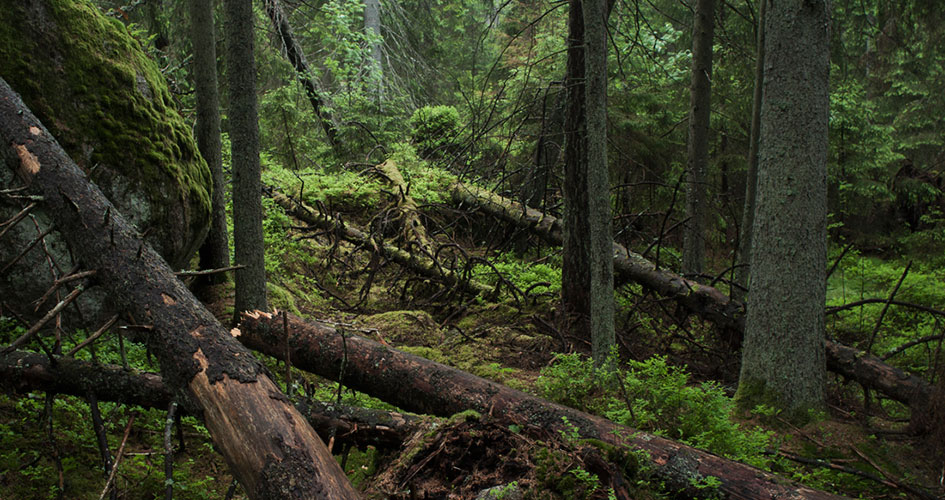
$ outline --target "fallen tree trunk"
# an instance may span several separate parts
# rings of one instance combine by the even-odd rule
[[[394,160],[389,159],[383,163],[374,167],[374,171],[385,178],[390,187],[396,191],[395,195],[396,218],[402,229],[402,239],[406,248],[411,249],[415,247],[422,253],[431,257],[433,256],[433,247],[424,226],[420,220],[418,205],[409,193],[409,188]]]
[[[0,151],[5,167],[13,170],[32,195],[42,196],[41,205],[71,247],[73,253],[87,269],[96,269],[95,280],[109,293],[117,309],[132,314],[138,321],[152,325],[147,341],[160,360],[164,379],[171,388],[185,395],[187,410],[202,416],[213,439],[250,498],[359,498],[324,444],[266,374],[261,364],[229,335],[226,329],[197,301],[166,264],[66,154],[5,81],[0,78]]]
[[[621,278],[639,283],[664,297],[671,298],[687,310],[725,329],[736,333],[739,338],[744,330],[744,304],[732,300],[716,288],[691,281],[667,270],[660,269],[640,255],[628,250],[620,244],[614,243],[614,259],[615,271]],[[828,340],[826,344],[827,366],[829,370],[854,380],[912,408],[914,413],[924,413],[933,390],[927,382],[904,372],[860,351]],[[489,215],[530,230],[550,244],[562,245],[561,220],[479,188],[455,182],[451,189],[451,195],[455,203],[474,206]]]
[[[390,244],[384,243],[378,244],[366,233],[348,224],[344,224],[328,215],[318,213],[312,208],[281,193],[273,191],[272,199],[288,213],[306,223],[327,231],[351,243],[373,249],[380,253],[382,257],[409,269],[420,276],[433,280],[442,281],[446,286],[457,287],[464,292],[473,295],[488,295],[496,292],[496,288],[475,281],[463,279],[454,272],[440,267],[431,259],[425,256],[409,252]]]
[[[102,365],[65,357],[56,358],[54,365],[45,354],[20,351],[0,354],[0,391],[10,394],[40,391],[84,397],[93,392],[97,399],[148,408],[166,409],[173,398],[173,394],[165,385],[159,374],[133,372],[116,365]],[[308,398],[302,398],[295,406],[324,440],[334,439],[336,445],[351,445],[363,449],[369,446],[385,449],[397,449],[421,424],[423,418],[408,414],[324,403]]]
[[[567,431],[573,424],[584,438],[597,439],[616,446],[646,451],[657,474],[666,482],[668,490],[690,496],[712,494],[706,491],[699,492],[693,485],[710,476],[720,479],[719,491],[729,498],[750,499],[801,498],[819,499],[838,498],[748,466],[660,437],[615,424],[611,421],[550,402],[435,362],[403,353],[358,336],[349,336],[324,324],[304,321],[289,314],[287,341],[282,318],[258,312],[243,314],[243,320],[233,334],[247,346],[277,357],[284,355],[288,341],[291,359],[296,367],[340,381],[347,386],[367,393],[411,411],[445,416],[466,409],[504,417],[517,424]]]

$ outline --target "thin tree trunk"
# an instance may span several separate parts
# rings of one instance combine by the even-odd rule
[[[749,265],[752,236],[752,229],[756,204],[756,194],[758,167],[758,147],[759,143],[761,107],[764,71],[764,22],[766,1],[759,2],[758,23],[756,37],[757,41],[751,129],[745,190],[745,197],[740,229],[739,243],[735,274],[735,283],[747,288],[750,271]],[[730,295],[734,300],[744,300],[744,294],[737,286],[733,286]]]
[[[609,171],[607,160],[607,0],[583,0],[583,9],[585,32],[585,96],[587,161],[584,165],[587,171],[587,231],[590,237],[589,253],[586,257],[589,261],[590,333],[593,359],[599,366],[607,359],[615,342],[614,307],[614,289],[612,247],[613,239]]]
[[[709,209],[706,194],[708,163],[708,144],[710,121],[712,58],[715,0],[697,0],[695,7],[692,31],[692,58],[691,73],[688,153],[686,223],[684,227],[684,238],[682,271],[684,275],[698,278],[703,272],[705,261],[706,222]]]
[[[299,81],[304,87],[315,114],[319,120],[325,133],[329,145],[337,152],[341,146],[338,139],[338,128],[331,114],[326,108],[326,99],[316,80],[314,75],[310,69],[301,47],[296,41],[286,15],[281,6],[277,0],[264,0],[265,9],[275,29],[282,41],[286,56],[297,72]]]
[[[348,387],[368,393],[395,405],[418,412],[446,416],[467,409],[503,417],[513,422],[522,422],[555,431],[576,427],[583,438],[600,440],[618,447],[646,451],[655,474],[667,484],[667,490],[679,492],[680,497],[692,498],[721,493],[729,498],[758,499],[791,498],[840,498],[833,495],[811,489],[746,465],[731,461],[683,444],[616,424],[608,420],[553,403],[429,360],[397,351],[361,337],[348,335],[322,324],[304,321],[290,315],[288,339],[291,357],[296,367],[342,382]],[[256,312],[246,314],[234,334],[246,345],[277,357],[285,354],[285,341],[282,317]],[[709,476],[717,478],[721,484],[718,492],[699,491],[692,485]]]
[[[365,32],[373,38],[370,41],[371,55],[370,60],[371,68],[370,73],[375,91],[378,106],[382,105],[384,97],[384,84],[383,51],[382,52],[383,41],[381,32],[380,11],[380,0],[365,0],[364,23]]]
[[[235,274],[236,295],[234,307],[235,321],[242,310],[268,309],[264,255],[264,238],[262,225],[261,186],[261,171],[259,153],[259,138],[256,89],[256,67],[254,57],[254,15],[251,0],[224,0],[227,42],[227,69],[230,98],[228,113],[229,132],[231,141],[233,180],[233,208],[235,263],[246,267]]]
[[[202,415],[212,438],[251,498],[359,498],[322,442],[302,417],[280,394],[260,363],[197,301],[158,254],[141,237],[66,154],[7,84],[0,78],[0,128],[2,168],[11,168],[33,194],[43,197],[41,203],[79,260],[88,268],[96,270],[95,280],[109,293],[117,308],[152,326],[146,340],[161,362],[162,372],[169,386],[187,397],[189,411]]]
[[[193,69],[196,89],[197,113],[196,133],[199,151],[209,166],[213,182],[213,189],[211,205],[211,225],[206,239],[200,249],[200,259],[199,264],[201,269],[219,269],[229,267],[229,247],[225,208],[225,188],[222,164],[219,103],[216,68],[217,59],[216,54],[212,5],[210,0],[189,0],[191,23],[191,34],[194,56]],[[214,273],[197,279],[198,286],[224,283],[227,279],[224,273]]]

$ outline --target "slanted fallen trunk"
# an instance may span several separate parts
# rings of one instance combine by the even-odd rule
[[[556,404],[429,360],[402,353],[361,337],[347,335],[323,324],[305,321],[290,315],[288,320],[290,356],[296,367],[340,381],[349,387],[364,392],[411,411],[441,415],[450,415],[465,409],[472,409],[482,413],[504,417],[515,424],[538,426],[555,431],[575,426],[584,438],[597,439],[616,446],[646,451],[656,472],[666,483],[669,490],[684,492],[683,496],[702,496],[710,492],[697,492],[693,485],[710,476],[720,479],[719,491],[729,498],[750,499],[801,498],[817,499],[838,498],[748,466],[660,437],[615,424],[611,421]],[[286,338],[282,318],[258,312],[243,314],[243,320],[233,334],[247,346],[277,357],[284,355]]]
[[[402,266],[423,277],[433,280],[441,281],[449,287],[458,287],[464,292],[473,295],[495,293],[495,288],[475,281],[462,279],[453,271],[446,270],[439,266],[431,259],[417,253],[411,253],[388,243],[378,244],[367,234],[349,224],[343,224],[330,216],[317,212],[303,203],[292,199],[279,192],[274,191],[271,198],[291,215],[306,223],[324,230],[329,231],[345,240],[360,246],[373,249],[381,254],[381,256]]]
[[[41,391],[85,397],[91,392],[97,399],[148,408],[166,409],[174,396],[165,385],[159,374],[133,372],[116,365],[102,365],[66,357],[58,357],[54,366],[47,355],[23,351],[13,351],[0,355],[0,391],[10,394]],[[408,414],[324,403],[303,397],[295,406],[324,440],[334,439],[336,445],[352,445],[363,449],[369,446],[385,449],[397,449],[422,424],[423,418]]]
[[[0,78],[0,151],[5,167],[12,169],[31,193],[42,197],[42,205],[83,265],[96,271],[95,280],[109,293],[117,309],[133,314],[137,321],[153,325],[147,339],[160,360],[165,382],[174,390],[186,395],[188,411],[202,416],[213,439],[250,498],[359,498],[324,444],[266,374],[261,364],[229,335],[226,329],[199,303],[166,264],[66,154],[5,81]]]
[[[410,250],[433,257],[433,247],[424,226],[420,220],[418,205],[409,193],[409,188],[394,160],[388,160],[373,169],[385,178],[387,183],[395,190],[395,206],[397,222],[401,225],[403,246]]]
[[[729,298],[717,289],[688,280],[668,270],[659,269],[641,255],[631,252],[621,245],[614,243],[614,269],[621,278],[639,283],[653,290],[661,296],[673,299],[688,311],[712,322],[718,326],[736,333],[740,337],[744,329],[744,305]],[[829,370],[854,380],[912,408],[914,413],[925,413],[932,390],[931,386],[925,381],[847,346],[826,341],[827,366]],[[531,231],[550,244],[562,245],[561,220],[474,186],[457,183],[450,188],[454,202],[477,207],[482,212]]]

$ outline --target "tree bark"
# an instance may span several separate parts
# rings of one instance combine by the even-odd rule
[[[688,156],[686,217],[688,221],[684,227],[684,238],[682,271],[684,275],[697,278],[702,274],[705,263],[705,244],[707,215],[709,208],[706,197],[706,191],[708,164],[708,143],[710,123],[711,83],[715,0],[697,0],[695,4],[692,31],[692,61],[691,70]]]
[[[197,122],[195,131],[200,152],[210,168],[213,185],[211,204],[211,224],[207,237],[200,249],[200,257],[199,264],[201,269],[220,269],[229,267],[229,247],[225,208],[225,192],[226,188],[223,177],[219,103],[216,67],[217,62],[215,33],[211,0],[189,0],[192,44],[194,56],[193,68],[196,91]],[[224,273],[214,273],[197,279],[198,286],[222,283],[228,281]]]
[[[575,426],[584,438],[597,439],[616,446],[646,451],[657,475],[666,482],[668,491],[680,491],[680,496],[688,498],[713,494],[707,491],[699,492],[691,485],[708,476],[717,477],[721,483],[719,490],[729,498],[758,499],[791,498],[838,498],[739,463],[660,437],[615,424],[609,420],[577,411],[434,362],[397,351],[361,337],[347,335],[323,324],[305,321],[290,315],[288,340],[291,358],[296,367],[337,380],[351,388],[365,392],[410,411],[446,416],[467,409],[504,417],[510,421],[543,427],[553,432]],[[233,332],[245,345],[277,357],[285,354],[285,339],[282,317],[258,312],[243,314],[243,320]]]
[[[395,210],[398,212],[396,218],[401,225],[404,247],[432,257],[433,249],[430,239],[420,219],[418,205],[409,193],[409,188],[396,164],[393,160],[389,159],[383,163],[375,167],[376,171],[382,175],[390,186],[395,192]]]
[[[764,404],[784,410],[787,418],[803,422],[810,418],[808,410],[822,411],[826,409],[825,343],[827,172],[829,88],[829,0],[795,0],[776,2],[769,2],[765,16],[765,59],[758,166],[757,203],[752,232],[750,289],[736,403],[745,409]]]
[[[755,80],[753,94],[751,127],[743,213],[741,221],[735,273],[735,283],[747,288],[750,271],[749,265],[752,236],[752,228],[756,203],[756,194],[758,163],[758,150],[760,130],[760,116],[764,71],[764,35],[765,1],[760,1],[759,5],[756,38]],[[743,300],[745,295],[738,286],[732,286],[731,297],[736,300]]]
[[[95,280],[108,291],[117,308],[152,326],[147,340],[160,361],[166,383],[188,397],[189,411],[203,417],[211,436],[251,498],[359,498],[339,467],[312,429],[280,393],[263,368],[192,295],[160,257],[70,159],[9,86],[0,79],[0,136],[4,145],[0,150],[5,166],[12,169],[31,193],[42,197],[42,203],[76,256],[87,268],[96,270]]]
[[[85,397],[91,392],[100,400],[151,408],[166,409],[174,396],[158,373],[140,373],[127,370],[120,366],[96,364],[67,357],[56,357],[54,365],[45,354],[20,351],[0,354],[0,390],[8,394],[41,391]],[[421,417],[408,414],[325,403],[308,398],[303,398],[294,405],[323,440],[327,441],[333,437],[336,445],[349,445],[364,449],[370,446],[386,449],[397,449],[425,420]]]
[[[286,56],[297,72],[299,81],[304,87],[315,114],[319,120],[325,133],[329,145],[337,152],[341,146],[338,139],[338,128],[331,114],[326,109],[326,100],[308,64],[301,46],[296,41],[286,15],[281,6],[277,0],[265,0],[264,4],[266,12],[282,41]]]
[[[741,336],[744,329],[744,304],[731,299],[713,287],[695,283],[669,271],[660,269],[640,255],[629,251],[621,245],[614,243],[614,262],[617,275],[623,279],[642,284],[664,297],[671,298],[691,313],[713,322],[719,327]],[[911,407],[914,415],[923,415],[931,390],[930,384],[850,347],[826,341],[826,365],[831,371],[857,381]],[[551,244],[560,245],[562,240],[560,220],[502,197],[484,189],[457,183],[452,186],[451,193],[454,203],[475,206],[484,213],[527,229]]]
[[[382,105],[384,97],[383,41],[381,30],[380,11],[380,0],[365,0],[364,23],[365,32],[371,37],[370,42],[371,53],[370,62],[370,76],[375,89],[375,93],[378,106]]]
[[[264,255],[264,238],[262,226],[261,185],[261,171],[259,153],[259,136],[256,91],[256,67],[254,57],[254,15],[251,0],[224,0],[224,10],[226,21],[227,49],[227,70],[230,98],[228,118],[232,157],[233,187],[234,257],[235,263],[246,267],[235,274],[235,287],[234,322],[238,320],[238,313],[245,310],[268,309]]]

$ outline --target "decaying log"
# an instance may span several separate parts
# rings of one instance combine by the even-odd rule
[[[271,198],[289,214],[308,224],[327,231],[357,245],[373,249],[389,260],[409,269],[413,272],[428,279],[441,281],[449,287],[457,287],[466,293],[473,295],[494,293],[495,288],[472,280],[461,279],[454,271],[444,269],[436,264],[432,259],[418,253],[412,253],[387,243],[377,243],[366,233],[348,224],[344,224],[328,215],[320,213],[301,202],[290,198],[281,193],[273,191]]]
[[[31,193],[42,197],[43,206],[80,261],[88,268],[96,270],[95,280],[108,291],[117,308],[133,315],[138,321],[152,324],[147,342],[160,360],[165,383],[185,396],[189,411],[201,415],[212,437],[250,498],[359,498],[330,453],[298,411],[291,406],[249,351],[234,341],[222,325],[192,295],[163,260],[75,164],[4,80],[0,80],[0,151],[5,167],[12,169]]]
[[[419,253],[423,253],[429,256],[433,257],[433,247],[424,226],[420,220],[418,205],[409,193],[409,188],[394,160],[389,159],[373,169],[384,177],[386,181],[395,192],[395,206],[398,213],[397,218],[402,227],[404,246],[412,250],[416,248]]]
[[[116,365],[102,365],[67,357],[58,357],[53,365],[45,354],[21,351],[0,354],[0,391],[10,394],[41,391],[85,397],[91,392],[97,399],[149,408],[167,408],[173,396],[158,373],[133,372]],[[408,414],[325,403],[308,398],[302,398],[295,406],[324,440],[334,438],[336,445],[352,445],[363,449],[369,446],[385,449],[396,449],[422,424],[423,418]]]
[[[673,299],[688,311],[740,335],[744,330],[744,304],[732,300],[716,288],[691,281],[667,270],[660,269],[639,254],[631,252],[621,245],[614,243],[614,260],[615,270],[621,278],[642,284],[664,297]],[[828,340],[825,345],[828,370],[854,380],[912,408],[914,412],[925,412],[933,388],[926,382],[854,349]],[[502,197],[490,191],[456,182],[450,190],[454,202],[477,207],[482,212],[518,226],[528,228],[549,244],[562,245],[561,221],[556,218]]]
[[[713,287],[702,285],[664,269],[659,269],[651,262],[642,256],[629,250],[615,241],[613,245],[615,275],[618,280],[633,281],[653,290],[661,296],[671,298],[690,311],[724,328],[744,331],[744,305],[731,300],[724,294]],[[518,226],[528,229],[548,243],[561,246],[563,242],[562,224],[559,219],[500,196],[487,190],[462,183],[454,183],[449,190],[454,203],[475,207],[482,212]]]
[[[619,447],[646,451],[656,472],[671,490],[696,495],[694,484],[711,475],[721,482],[720,490],[727,498],[750,499],[796,498],[825,499],[838,497],[664,438],[618,425],[608,420],[553,403],[432,361],[403,353],[361,337],[346,335],[324,324],[304,321],[289,314],[288,341],[293,364],[298,368],[340,381],[348,387],[364,392],[411,411],[444,416],[468,409],[505,418],[521,426],[538,426],[555,431],[575,426],[583,437],[600,440]],[[231,332],[247,346],[277,357],[284,355],[286,342],[282,317],[258,312],[244,314],[239,327]]]

